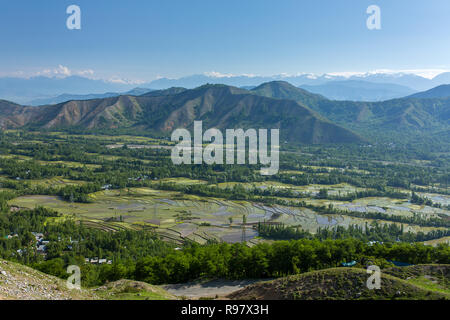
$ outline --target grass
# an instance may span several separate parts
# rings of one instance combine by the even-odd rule
[[[177,299],[175,296],[169,293],[160,287],[152,285],[143,282],[128,280],[119,280],[105,285],[101,287],[92,290],[97,294],[104,299],[111,300],[173,300]]]
[[[416,265],[405,267],[394,267],[384,270],[384,272],[402,279],[410,283],[422,288],[450,295],[450,265],[441,265],[430,264],[426,265]]]
[[[381,277],[381,285],[380,289],[368,289],[366,282],[369,276],[364,269],[354,268],[332,268],[323,270],[309,272],[301,274],[255,284],[227,296],[232,299],[253,299],[262,300],[266,299],[311,300],[423,300],[431,300],[450,299],[450,296],[445,293],[427,288],[421,287],[404,280],[382,272]]]
[[[436,281],[429,278],[425,276],[420,276],[420,277],[413,279],[407,280],[408,282],[413,284],[419,287],[432,291],[444,293],[450,295],[450,287],[442,285],[443,284],[436,283]]]

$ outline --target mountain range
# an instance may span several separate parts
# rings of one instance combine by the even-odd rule
[[[47,128],[71,127],[75,126],[89,128],[106,128],[131,127],[137,130],[144,130],[168,134],[178,127],[192,128],[194,120],[203,120],[204,127],[214,127],[219,129],[234,128],[282,128],[280,138],[290,142],[317,143],[354,142],[363,141],[358,135],[327,120],[308,108],[292,100],[276,99],[255,94],[246,90],[224,85],[205,85],[194,89],[174,89],[155,91],[139,96],[122,96],[91,100],[71,101],[54,105],[35,107],[27,107],[4,101],[0,102],[0,127],[5,128],[12,128],[28,126]]]
[[[430,132],[442,130],[448,130],[450,126],[450,98],[416,99],[410,98],[394,99],[386,101],[378,102],[337,101],[327,99],[320,95],[311,93],[303,89],[294,86],[286,82],[278,81],[263,84],[251,90],[251,92],[268,97],[283,99],[290,99],[307,106],[322,116],[338,124],[356,131],[372,131],[372,133],[377,133],[377,131],[392,131],[393,133],[403,131],[413,131]]]
[[[57,104],[34,107],[28,107],[6,101],[0,101],[0,128],[34,127],[51,128],[78,127],[91,129],[98,128],[130,128],[169,135],[171,131],[179,127],[192,128],[193,120],[203,120],[205,127],[215,127],[219,129],[234,128],[281,128],[281,139],[287,142],[304,143],[336,143],[365,141],[361,136],[370,131],[369,136],[382,132],[419,132],[428,133],[448,131],[450,126],[450,98],[433,98],[429,99],[407,98],[376,102],[335,101],[294,86],[284,81],[272,81],[258,86],[250,90],[224,85],[204,85],[194,89],[176,88],[151,91],[139,96],[125,95],[87,100],[72,100]]]
[[[441,85],[439,86],[426,91],[417,93],[410,96],[408,97],[411,98],[425,99],[434,98],[445,98],[450,97],[450,85]]]
[[[123,95],[130,95],[137,96],[152,91],[151,89],[143,88],[134,88],[134,89],[121,93],[114,92],[110,92],[99,94],[67,94],[67,93],[59,95],[55,97],[47,98],[36,99],[29,102],[28,104],[34,106],[53,104],[56,104],[72,100],[86,100],[106,98],[118,96]]]
[[[343,80],[341,81],[333,81],[318,85],[303,85],[299,87],[302,88],[313,93],[318,93],[330,99],[335,100],[367,101],[383,101],[391,99],[404,97],[412,94],[416,91],[408,87],[396,84],[388,83],[379,83],[355,80]]]
[[[398,85],[412,89],[414,91],[420,91],[427,90],[438,85],[443,84],[450,83],[450,73],[442,73],[432,79],[425,78],[411,73],[386,73],[381,72],[375,73],[356,74],[347,76],[336,74],[324,74],[320,75],[310,74],[303,74],[292,76],[285,75],[261,76],[208,75],[204,74],[187,76],[176,79],[163,78],[155,80],[142,86],[157,89],[162,89],[172,87],[177,87],[194,88],[206,83],[217,83],[240,87],[256,86],[262,83],[274,81],[287,81],[295,86],[314,85],[322,85],[329,82],[350,80],[357,81]]]
[[[95,80],[79,76],[69,76],[63,78],[38,76],[29,78],[0,77],[0,98],[22,104],[30,104],[31,101],[38,99],[45,99],[54,98],[59,95],[66,93],[73,95],[98,94],[103,94],[106,92],[124,92],[133,89],[135,85],[111,82],[102,80]]]
[[[443,73],[431,79],[408,73],[378,73],[356,74],[348,76],[336,74],[302,74],[294,76],[279,75],[269,76],[240,76],[213,74],[207,74],[193,75],[176,79],[161,78],[147,83],[139,83],[140,87],[160,90],[173,87],[180,87],[192,89],[207,83],[229,85],[248,89],[267,82],[276,81],[286,81],[296,86],[300,86],[312,92],[319,93],[330,99],[339,100],[350,100],[379,101],[408,96],[416,92],[430,89],[439,85],[450,83],[450,73]],[[95,80],[79,76],[70,76],[63,78],[38,76],[26,79],[9,77],[0,78],[0,99],[11,101],[21,104],[34,105],[57,103],[66,98],[73,99],[85,98],[80,95],[96,98],[112,96],[132,90],[137,85],[121,81],[115,81]]]

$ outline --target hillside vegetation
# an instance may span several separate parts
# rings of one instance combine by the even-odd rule
[[[97,128],[133,128],[168,135],[177,128],[192,128],[194,120],[202,120],[205,129],[214,127],[219,129],[238,128],[267,128],[272,129],[281,128],[281,138],[287,141],[298,143],[342,143],[363,141],[358,135],[333,123],[318,115],[310,109],[292,100],[281,100],[256,95],[242,89],[223,85],[206,85],[190,90],[176,88],[152,92],[142,96],[123,96],[92,100],[70,101],[55,105],[37,107],[27,107],[5,102],[0,103],[0,127],[7,128],[29,127],[54,128],[80,127],[90,129]]]
[[[448,130],[450,122],[450,98],[438,97],[433,96],[434,99],[413,99],[409,98],[397,99],[379,102],[336,101],[327,99],[321,96],[296,87],[286,82],[279,81],[262,84],[251,91],[256,94],[274,98],[295,100],[300,104],[306,106],[332,121],[359,132],[363,132],[370,131],[374,133],[381,129],[388,130],[395,130],[397,135],[400,131],[414,132],[419,131]]]
[[[449,299],[450,296],[444,293],[430,290],[418,286],[396,277],[386,274],[382,270],[381,279],[381,288],[372,290],[368,289],[366,283],[369,276],[365,269],[351,268],[333,268],[324,270],[316,271],[300,274],[265,282],[256,283],[227,296],[227,298],[234,299],[240,299],[263,300],[267,299],[276,300],[320,300],[324,299],[329,300],[352,300],[359,299],[363,300],[374,299],[379,300],[402,299],[415,299],[428,300]]]

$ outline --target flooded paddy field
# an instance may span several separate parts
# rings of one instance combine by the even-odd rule
[[[257,232],[253,227],[259,222],[276,222],[300,227],[311,232],[316,232],[318,228],[355,225],[364,226],[374,220],[343,215],[331,215],[319,214],[308,208],[280,206],[272,206],[244,201],[233,201],[216,198],[209,198],[149,188],[131,188],[124,190],[106,190],[90,194],[91,203],[70,203],[56,196],[35,195],[29,196],[23,196],[10,200],[9,204],[15,207],[24,208],[33,208],[37,206],[42,206],[53,209],[63,214],[73,215],[79,219],[104,228],[129,228],[138,229],[146,227],[152,228],[164,238],[177,242],[189,239],[203,244],[210,239],[232,243],[243,241],[243,216],[246,216],[245,240],[249,241],[258,238]],[[398,200],[386,198],[362,198],[349,203],[326,200],[306,200],[317,205],[327,205],[331,203],[335,206],[349,211],[368,212],[376,212],[408,216],[415,212],[434,217],[440,214],[448,214],[447,210],[423,206],[414,205],[405,200]],[[420,232],[427,232],[434,229],[405,224],[405,231]],[[394,223],[387,221],[378,221],[382,223]]]
[[[312,184],[304,186],[298,186],[284,183],[276,181],[263,181],[265,182],[244,183],[232,182],[220,183],[216,186],[223,188],[232,188],[233,186],[238,184],[248,189],[257,188],[264,190],[271,188],[275,190],[288,189],[298,193],[299,195],[306,194],[313,196],[317,195],[321,189],[327,189],[329,195],[338,196],[343,196],[360,191],[368,190],[367,189],[355,187],[349,184],[345,183],[338,184],[334,185],[324,185]]]

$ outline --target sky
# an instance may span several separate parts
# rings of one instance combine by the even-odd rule
[[[188,75],[206,73],[220,75],[261,75],[266,76],[278,74],[364,72],[376,70],[411,70],[429,76],[450,69],[450,1],[446,0],[313,0],[108,0],[36,0],[0,1],[0,76],[17,76],[26,77],[39,75],[56,76],[79,75],[116,81],[149,81],[162,77],[177,78]],[[367,7],[375,4],[381,8],[381,30],[369,30],[366,25]],[[66,25],[68,6],[75,4],[81,8],[81,30],[69,30]]]

